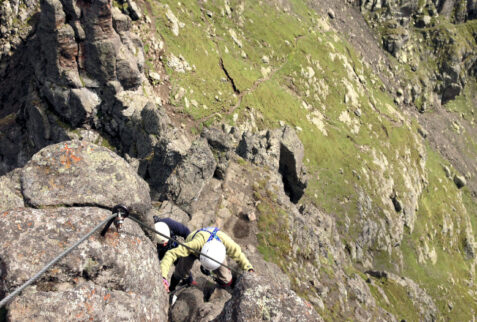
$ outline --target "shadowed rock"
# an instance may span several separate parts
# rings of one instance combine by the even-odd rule
[[[193,143],[186,156],[179,165],[175,168],[173,172],[166,182],[168,199],[172,200],[180,207],[186,211],[190,212],[191,203],[199,196],[201,191],[204,186],[213,176],[216,166],[216,162],[212,153],[206,141],[201,139]]]
[[[271,131],[262,132],[254,135],[248,133],[244,133],[236,151],[238,155],[258,165],[265,165],[280,172],[285,188],[287,194],[292,202],[297,203],[303,194],[307,184],[306,172],[303,165],[304,149],[303,145],[293,129],[287,126]]]

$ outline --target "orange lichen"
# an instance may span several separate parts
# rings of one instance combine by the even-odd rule
[[[70,168],[73,163],[76,163],[80,161],[82,159],[81,158],[74,155],[74,151],[71,147],[70,149],[66,143],[65,142],[64,148],[61,150],[65,152],[65,154],[60,157],[60,161],[67,169]]]

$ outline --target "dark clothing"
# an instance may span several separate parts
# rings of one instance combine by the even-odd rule
[[[167,224],[170,230],[170,238],[176,239],[178,235],[185,240],[190,233],[190,230],[184,225],[172,219],[168,218],[164,218],[160,219],[156,216],[154,216],[154,221],[155,223],[159,222],[163,222]],[[169,250],[177,247],[179,245],[175,242],[169,240],[166,246],[162,246],[161,244],[157,244],[157,252],[160,261],[164,257],[165,253]]]

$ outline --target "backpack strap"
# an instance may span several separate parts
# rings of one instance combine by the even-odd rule
[[[209,238],[206,242],[208,242],[214,239],[215,239],[221,242],[220,238],[217,235],[218,230],[219,232],[219,228],[215,227],[207,227],[208,228],[203,228],[197,231],[196,232],[193,237],[192,239],[196,237],[195,236],[198,232],[203,231],[205,231],[211,234]],[[213,228],[213,229],[212,233],[209,229],[211,229]]]

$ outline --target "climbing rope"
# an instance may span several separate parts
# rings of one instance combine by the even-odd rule
[[[143,227],[188,249],[198,256],[204,256],[224,267],[239,275],[243,275],[241,273],[205,254],[203,254],[198,251],[175,239],[165,235],[157,231],[141,221],[129,215],[129,211],[125,206],[117,205],[112,210],[113,214],[99,224],[93,229],[74,244],[48,263],[37,273],[31,278],[0,301],[0,309],[4,306],[12,299],[34,282],[52,266],[86,240],[104,225],[101,235],[103,237],[113,222],[118,230],[126,217],[134,221]]]
[[[0,309],[23,290],[30,285],[35,281],[52,266],[73,250],[79,245],[90,237],[94,233],[99,229],[105,224],[112,220],[119,214],[114,213],[113,214],[96,226],[95,228],[85,235],[73,245],[64,251],[46,265],[37,273],[31,278],[13,292],[0,301]]]

